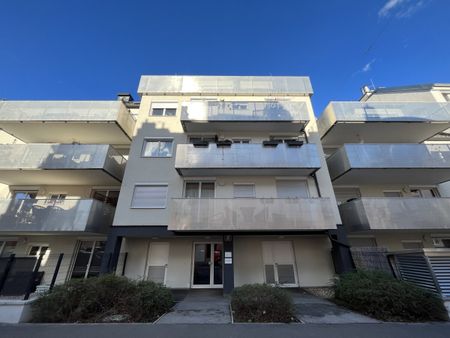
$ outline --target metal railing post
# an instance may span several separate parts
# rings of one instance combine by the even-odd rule
[[[51,290],[54,286],[60,267],[64,254],[62,253],[60,253],[53,275],[50,285],[49,290]]]

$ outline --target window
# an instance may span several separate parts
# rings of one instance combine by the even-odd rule
[[[13,198],[17,200],[28,199],[36,199],[38,191],[14,191],[13,194]]]
[[[386,197],[402,197],[403,195],[401,191],[384,191],[383,194]]]
[[[176,116],[176,113],[178,104],[179,103],[175,102],[166,103],[168,102],[164,103],[153,103],[151,107],[151,115],[154,116]]]
[[[450,103],[450,93],[443,93],[443,95],[447,102],[448,100]]]
[[[41,254],[44,255],[49,252],[49,246],[47,245],[33,245],[29,248],[28,255],[29,256],[40,256]]]
[[[119,195],[119,191],[115,190],[94,190],[92,194],[92,198],[105,203],[113,206],[117,206],[118,199]]]
[[[72,279],[79,278],[85,278],[98,276],[100,271],[101,262],[105,249],[105,241],[80,241],[79,244],[78,249],[75,260],[73,264],[71,276]]]
[[[8,257],[12,254],[14,253],[15,248],[17,244],[17,241],[0,241],[0,257]]]
[[[255,198],[255,185],[253,184],[248,184],[244,183],[242,184],[234,184],[233,187],[233,192],[234,198]]]
[[[416,189],[411,189],[411,194],[414,196],[412,197],[427,198],[439,197],[439,195],[436,189],[434,188],[414,188]]]
[[[250,139],[232,139],[232,142],[235,143],[248,144],[250,143]]]
[[[425,246],[423,246],[423,242],[418,240],[404,240],[406,241],[402,241],[402,246],[404,249],[415,250],[421,249]]]
[[[172,157],[172,150],[173,140],[169,139],[145,139],[142,151],[142,157]]]
[[[131,205],[132,208],[166,208],[167,197],[168,189],[168,185],[136,185],[134,189]]]
[[[185,185],[184,197],[187,198],[214,198],[215,194],[215,183],[213,182],[186,182]]]
[[[189,137],[189,142],[192,144],[196,143],[201,142],[215,143],[217,139],[217,136],[191,136],[193,137]]]
[[[308,185],[306,180],[277,180],[276,182],[277,198],[305,198],[309,197]]]

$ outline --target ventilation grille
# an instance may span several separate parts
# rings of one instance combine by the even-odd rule
[[[418,254],[409,254],[407,255],[396,255],[396,261],[398,270],[403,280],[404,280],[426,289],[434,293],[439,293],[435,285],[434,280],[425,256]]]
[[[429,256],[428,258],[434,272],[435,276],[440,288],[441,294],[443,298],[450,298],[450,255],[448,256]]]
[[[156,283],[164,284],[165,274],[165,266],[149,266],[148,269],[148,274],[147,279]]]

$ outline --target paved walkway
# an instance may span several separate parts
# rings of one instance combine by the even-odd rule
[[[0,338],[7,338],[97,338],[121,338],[125,337],[142,338],[204,338],[208,337],[219,338],[262,338],[283,337],[320,338],[324,337],[331,338],[392,338],[449,338],[450,324],[409,324],[383,323],[381,324],[273,324],[201,324],[166,325],[140,324],[33,324],[9,325],[0,325]]]
[[[222,290],[189,290],[185,297],[179,294],[174,296],[178,301],[171,312],[167,313],[158,320],[157,320],[156,324],[222,324],[231,323],[230,307],[228,298],[223,297]]]
[[[367,323],[377,323],[378,321],[374,319],[351,311],[345,308],[338,306],[334,303],[322,298],[314,296],[304,291],[297,289],[299,290],[291,290],[296,311],[296,315],[299,320],[304,323],[327,324],[334,324]]]

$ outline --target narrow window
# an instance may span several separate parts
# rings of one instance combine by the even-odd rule
[[[168,187],[167,185],[136,185],[134,191],[131,204],[131,208],[150,208],[148,209],[157,208],[166,208],[167,199]]]

